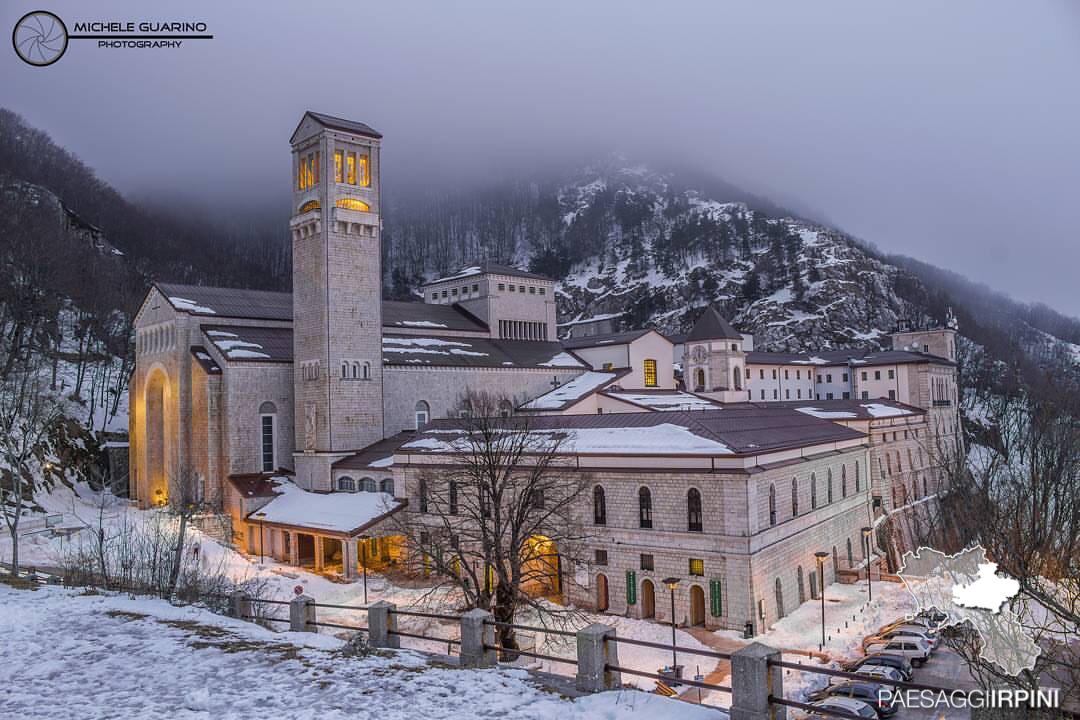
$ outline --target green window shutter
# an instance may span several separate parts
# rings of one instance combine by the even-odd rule
[[[626,573],[626,596],[628,605],[632,605],[636,604],[636,595],[637,591],[636,586],[636,572],[629,569]]]
[[[710,590],[710,609],[712,616],[717,617],[722,616],[723,612],[721,589],[721,582],[718,580],[710,580],[709,584]]]

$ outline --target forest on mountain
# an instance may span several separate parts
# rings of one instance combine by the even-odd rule
[[[415,299],[423,281],[479,261],[511,263],[557,278],[560,322],[613,314],[620,327],[654,326],[671,333],[685,332],[705,304],[716,304],[742,331],[754,333],[759,347],[780,350],[884,344],[895,323],[940,324],[953,311],[965,338],[962,371],[967,382],[1002,392],[1045,385],[1047,375],[1075,379],[1080,370],[1080,322],[1044,306],[1020,303],[954,273],[907,257],[885,254],[865,242],[791,212],[700,171],[661,172],[614,155],[558,177],[523,177],[480,188],[404,190],[392,184],[384,187],[383,273],[386,297]],[[0,110],[0,204],[3,263],[12,270],[0,279],[0,373],[35,357],[48,365],[74,368],[57,380],[94,415],[99,403],[119,403],[132,360],[131,321],[151,280],[288,290],[291,270],[287,201],[266,211],[225,218],[162,202],[131,202],[70,152],[8,110]],[[83,382],[94,388],[87,399]]]

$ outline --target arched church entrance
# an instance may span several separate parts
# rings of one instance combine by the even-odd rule
[[[523,588],[528,594],[537,596],[558,597],[561,591],[560,574],[560,561],[556,543],[546,536],[534,535],[527,540],[524,550],[525,555],[523,559],[522,568],[524,579]]]
[[[163,505],[168,501],[167,454],[169,450],[166,440],[167,432],[166,414],[168,399],[168,380],[163,371],[157,368],[149,375],[144,393],[144,410],[146,445],[145,487],[147,495],[142,500],[150,505]]]
[[[596,607],[598,612],[605,612],[609,609],[608,586],[607,577],[602,573],[597,575],[596,580]]]

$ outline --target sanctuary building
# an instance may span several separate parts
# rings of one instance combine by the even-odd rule
[[[891,350],[850,349],[801,354],[761,352],[710,306],[685,338],[672,339],[653,329],[558,339],[554,280],[504,265],[480,264],[427,283],[417,303],[381,300],[381,134],[364,124],[307,111],[292,135],[293,293],[154,283],[136,315],[136,364],[130,387],[131,495],[144,507],[166,504],[178,477],[193,478],[195,495],[232,517],[227,539],[245,551],[351,578],[362,568],[398,565],[407,549],[390,519],[399,512],[423,515],[420,476],[453,461],[454,448],[439,441],[469,409],[460,404],[464,391],[482,389],[506,398],[500,415],[533,415],[533,425],[574,435],[573,465],[591,487],[587,504],[576,510],[593,540],[588,560],[569,567],[553,562],[551,585],[564,600],[607,612],[664,619],[665,604],[655,601],[659,577],[680,576],[675,620],[684,624],[761,630],[815,594],[819,583],[854,577],[870,563],[891,563],[912,538],[901,518],[946,489],[942,463],[959,450],[954,327],[896,333]],[[828,551],[829,561],[818,568],[814,553]],[[863,527],[875,534],[866,556]]]

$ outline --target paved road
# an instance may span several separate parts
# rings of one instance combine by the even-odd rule
[[[913,681],[952,689],[971,690],[977,687],[970,675],[965,661],[943,643],[934,653],[925,666],[914,670]],[[947,720],[970,720],[971,714],[969,709],[939,707],[934,709],[903,708],[894,716],[894,720],[938,720],[943,717]]]

